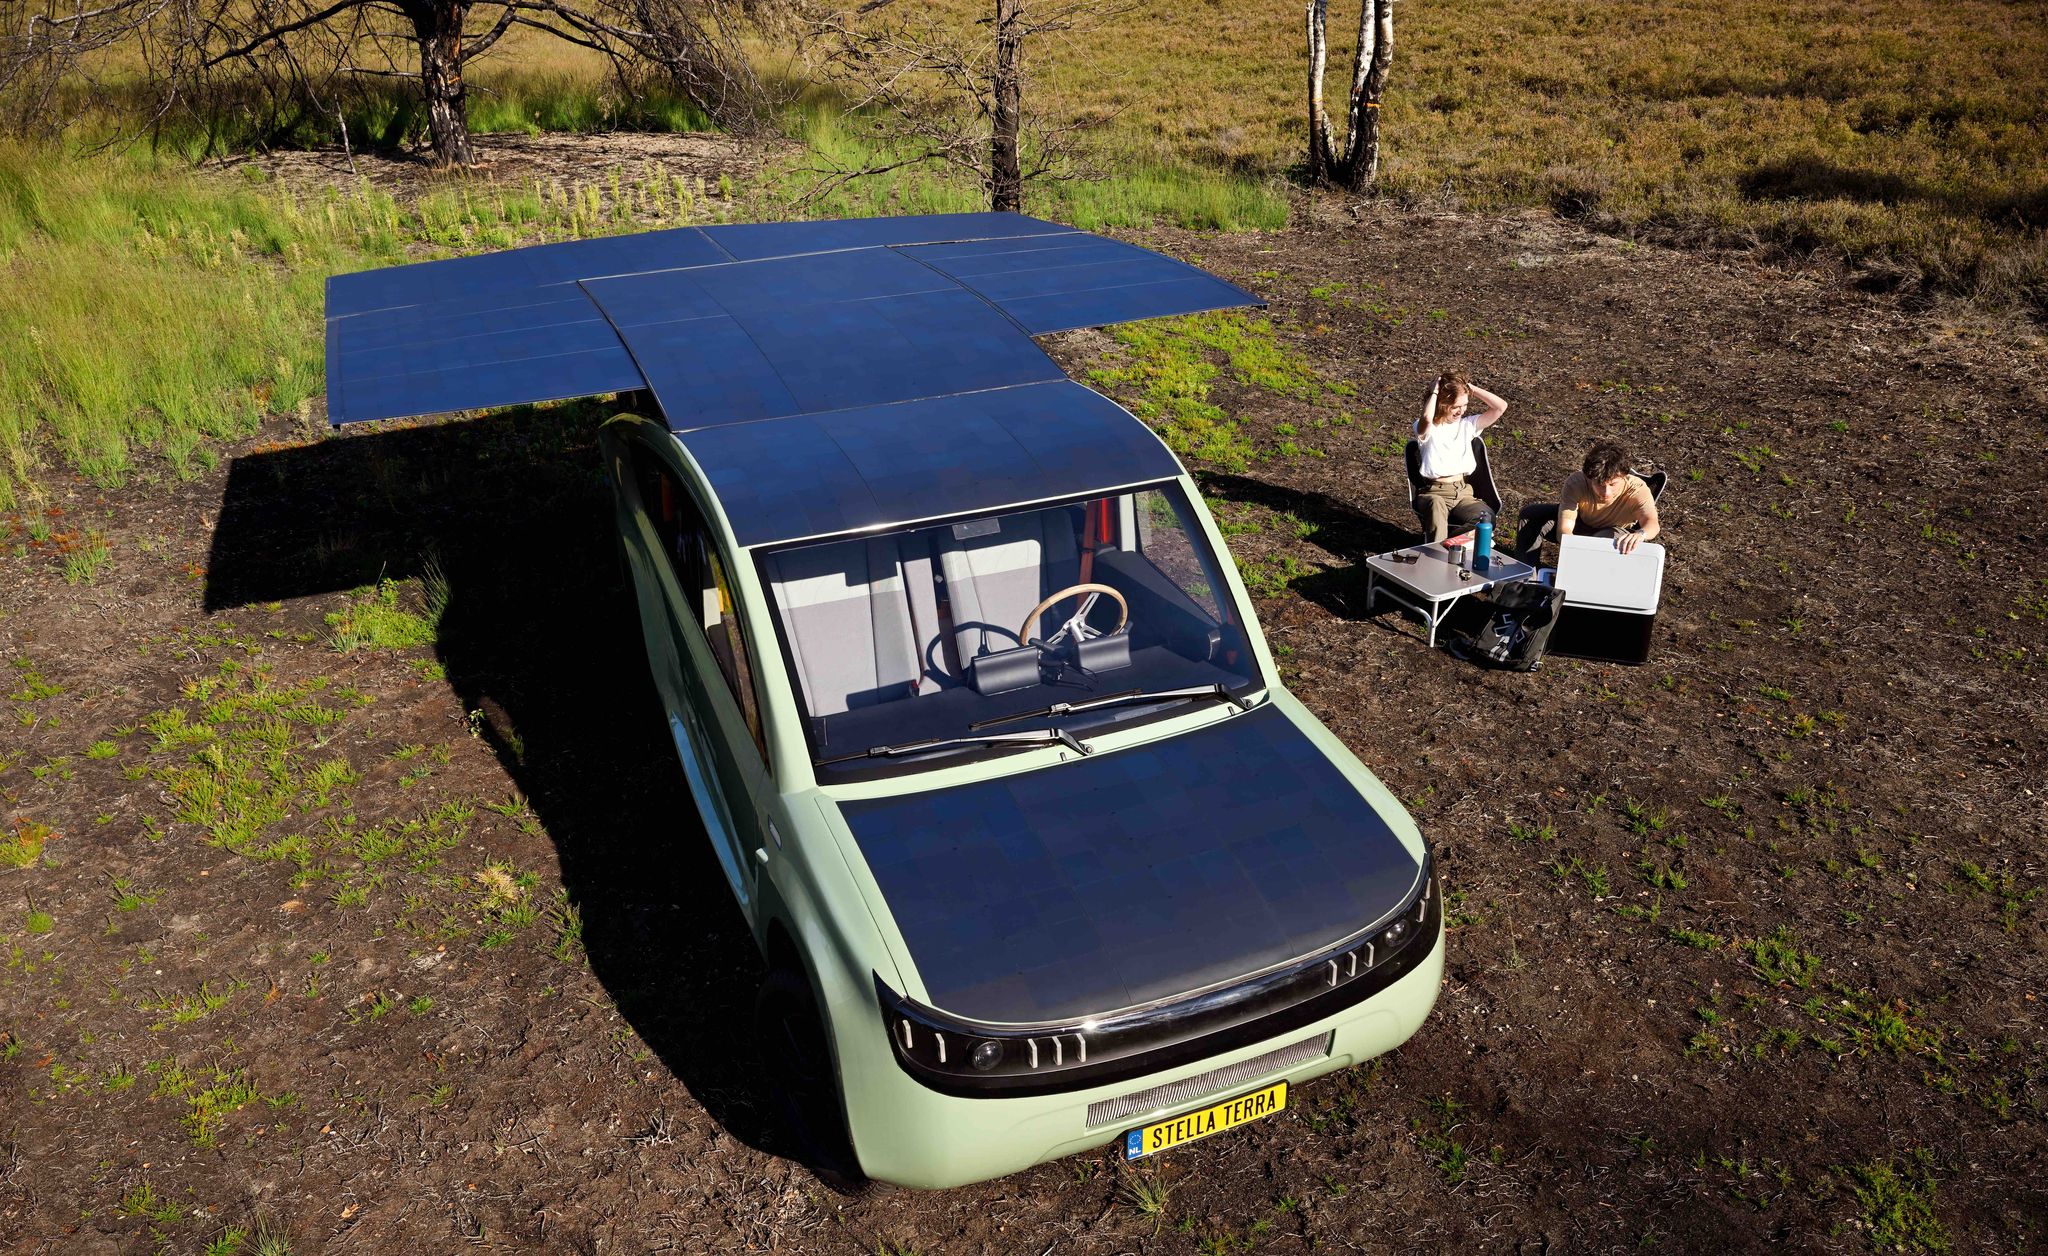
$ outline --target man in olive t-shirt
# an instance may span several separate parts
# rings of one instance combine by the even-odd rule
[[[1648,483],[1628,470],[1628,455],[1618,446],[1604,441],[1591,447],[1580,470],[1566,479],[1558,503],[1529,505],[1520,512],[1514,548],[1514,557],[1533,564],[1547,533],[1554,527],[1558,537],[1573,535],[1615,536],[1617,549],[1628,554],[1641,542],[1655,538],[1660,532],[1658,513]]]

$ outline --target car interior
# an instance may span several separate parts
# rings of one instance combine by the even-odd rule
[[[979,724],[1048,705],[1122,693],[1208,685],[1248,690],[1254,677],[1237,616],[1220,600],[1213,560],[1177,486],[1163,486],[1084,501],[768,551],[759,560],[806,711],[814,756],[822,762],[912,740],[966,736]],[[1074,732],[1147,715],[1145,702],[1063,717],[1063,726]],[[1014,729],[1050,726],[1019,720]]]

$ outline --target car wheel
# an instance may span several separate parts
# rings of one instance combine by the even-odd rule
[[[861,1194],[873,1186],[861,1173],[844,1120],[837,1077],[825,1029],[808,981],[801,973],[782,967],[769,971],[758,990],[755,1007],[755,1025],[763,1062],[768,1068],[774,1106],[796,1154],[827,1186],[843,1194]]]

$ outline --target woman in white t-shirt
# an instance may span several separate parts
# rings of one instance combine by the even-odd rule
[[[1422,416],[1413,429],[1420,449],[1420,476],[1425,483],[1418,488],[1414,506],[1425,527],[1425,541],[1436,542],[1446,538],[1455,514],[1460,522],[1475,521],[1491,509],[1477,500],[1467,479],[1477,469],[1472,440],[1500,419],[1508,404],[1496,394],[1470,383],[1460,371],[1445,369],[1433,384]],[[1474,401],[1482,407],[1477,413],[1467,413]]]

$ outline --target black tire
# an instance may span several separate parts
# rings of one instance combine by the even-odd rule
[[[776,1112],[792,1144],[792,1153],[832,1190],[845,1195],[863,1194],[873,1186],[860,1170],[845,1123],[837,1075],[826,1031],[808,980],[802,973],[780,966],[764,976],[755,1001],[755,1029]]]

